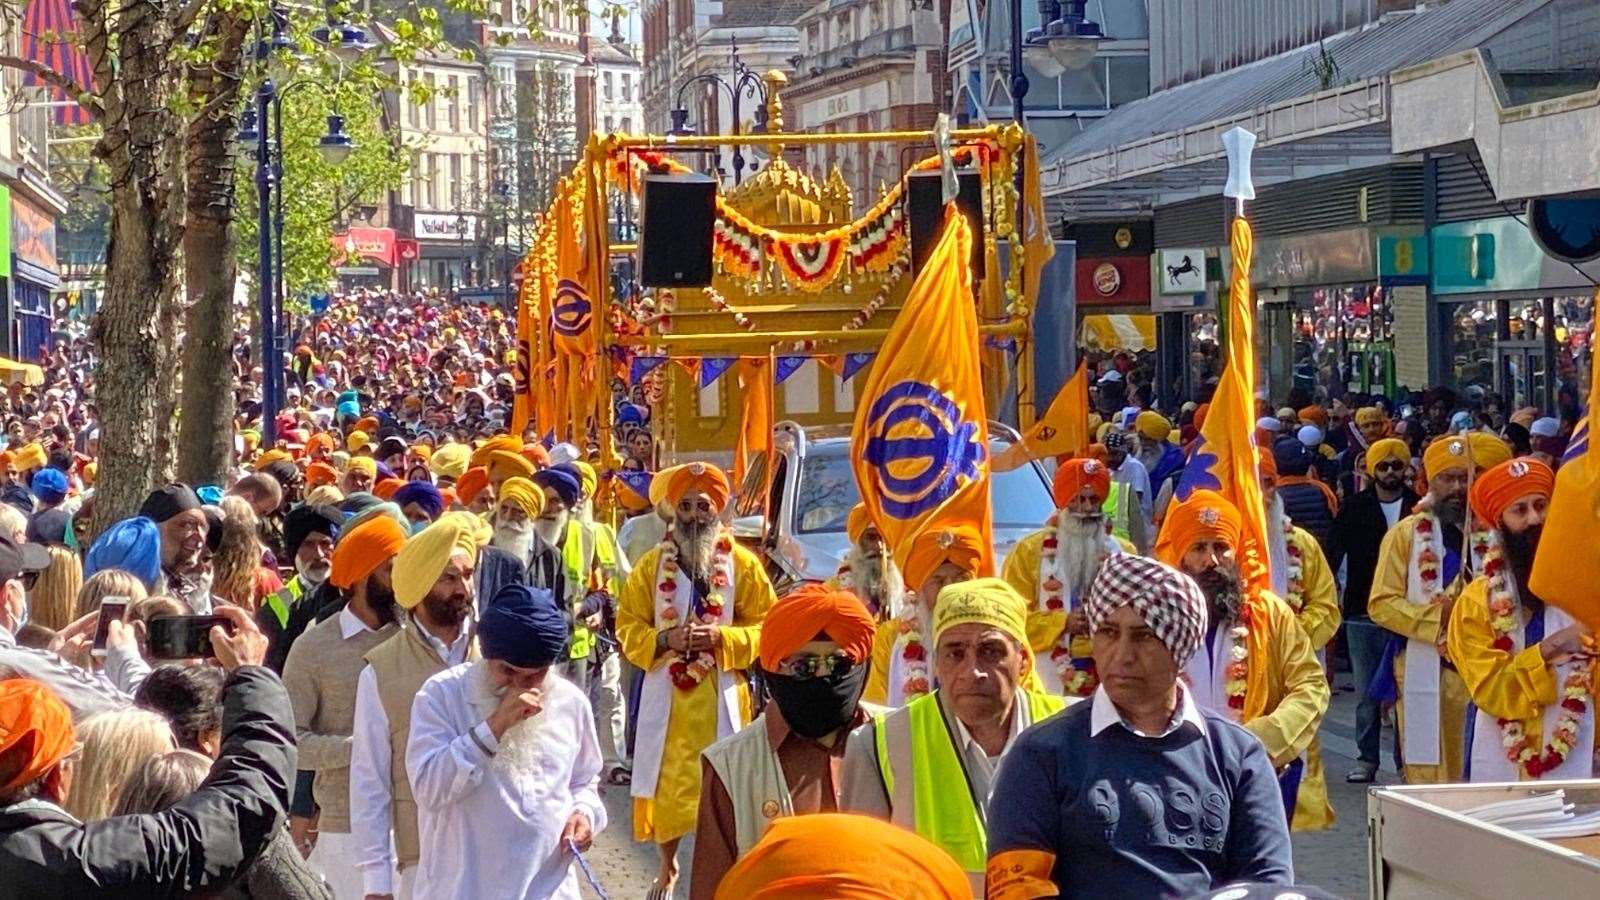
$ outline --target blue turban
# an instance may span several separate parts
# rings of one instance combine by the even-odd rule
[[[647,410],[635,404],[627,403],[619,407],[616,419],[616,425],[643,425],[647,419]]]
[[[354,401],[341,401],[336,406],[335,415],[341,419],[355,419],[360,417],[360,410],[359,403]]]
[[[496,659],[520,668],[538,668],[551,665],[565,656],[569,630],[568,619],[557,606],[551,591],[514,583],[505,585],[491,600],[478,625],[478,636],[483,656],[488,659]]]
[[[100,570],[119,569],[129,572],[143,582],[147,589],[153,591],[161,578],[161,552],[159,528],[150,518],[140,516],[118,521],[96,539],[85,556],[83,573],[86,580]]]
[[[211,505],[216,506],[220,505],[221,500],[224,495],[220,486],[214,485],[205,485],[200,487],[196,488],[195,493],[203,505]]]
[[[543,469],[533,474],[532,481],[541,488],[547,488],[555,492],[568,508],[576,506],[581,490],[580,476],[574,471],[562,466]]]
[[[45,467],[34,474],[30,485],[33,493],[41,502],[53,505],[61,502],[67,494],[68,486],[65,474],[59,470],[52,467]]]
[[[430,520],[438,518],[443,513],[444,503],[441,493],[432,483],[424,481],[410,481],[396,490],[391,499],[397,505],[403,509],[414,502],[428,515]]]

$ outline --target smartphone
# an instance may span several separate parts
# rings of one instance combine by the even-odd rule
[[[123,619],[131,599],[125,596],[108,596],[102,600],[92,644],[91,653],[93,657],[102,658],[106,656],[106,646],[110,621]]]
[[[213,626],[220,625],[232,632],[231,622],[223,616],[206,616],[164,616],[152,618],[147,624],[147,640],[149,656],[156,659],[214,658],[215,654],[210,640],[210,631]]]

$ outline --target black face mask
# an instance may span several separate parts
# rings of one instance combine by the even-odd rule
[[[797,733],[809,739],[819,739],[849,724],[854,715],[864,688],[868,665],[851,665],[847,672],[825,677],[802,679],[770,673],[763,673],[767,688],[789,726]]]

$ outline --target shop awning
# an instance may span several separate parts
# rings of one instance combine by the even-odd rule
[[[1079,334],[1079,347],[1108,351],[1115,350],[1144,351],[1156,349],[1156,317],[1152,314],[1097,314],[1084,317]]]
[[[6,384],[21,384],[25,386],[40,386],[44,384],[44,376],[40,366],[32,364],[23,363],[0,357],[0,379]]]

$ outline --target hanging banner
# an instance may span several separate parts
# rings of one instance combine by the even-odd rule
[[[842,380],[847,381],[851,379],[873,360],[876,354],[871,352],[854,352],[845,355],[842,367],[839,373]]]
[[[700,387],[704,389],[717,381],[737,361],[737,357],[704,357],[701,361],[699,376]]]
[[[662,356],[635,356],[629,370],[629,379],[631,383],[638,383],[651,372],[667,363],[670,357]]]
[[[801,368],[804,364],[810,360],[810,356],[798,355],[777,356],[775,368],[775,383],[781,384]]]

